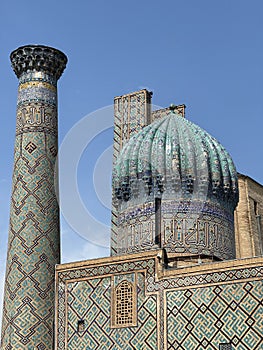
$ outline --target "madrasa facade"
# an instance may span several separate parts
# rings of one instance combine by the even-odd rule
[[[114,98],[114,125],[112,203],[111,257],[60,264],[60,234],[59,213],[54,176],[58,146],[57,135],[57,82],[66,67],[67,58],[60,50],[40,45],[29,45],[18,48],[10,54],[12,67],[19,80],[10,218],[1,338],[1,350],[67,350],[129,350],[133,349],[152,350],[263,350],[263,307],[262,303],[263,247],[262,219],[263,211],[263,186],[247,176],[237,173],[232,159],[223,146],[203,129],[186,119],[184,104],[153,111],[151,107],[152,94],[146,89]]]

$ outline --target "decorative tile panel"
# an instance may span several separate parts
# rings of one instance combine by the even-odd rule
[[[56,350],[66,350],[67,329],[77,329],[76,319],[71,323],[68,316],[68,312],[82,320],[86,314],[90,317],[85,324],[87,325],[85,339],[82,333],[75,336],[74,348],[107,349],[118,349],[122,347],[126,349],[175,349],[186,350],[199,348],[213,350],[219,348],[219,344],[232,342],[234,349],[257,350],[262,346],[262,340],[259,336],[262,332],[262,318],[263,272],[262,259],[254,259],[252,266],[249,259],[242,263],[232,265],[225,262],[196,267],[195,272],[183,273],[184,269],[167,269],[162,264],[162,251],[145,252],[145,258],[140,254],[125,255],[117,262],[113,258],[87,261],[72,268],[68,267],[62,269],[63,265],[58,266],[57,277],[57,302],[56,321],[57,325]],[[110,328],[110,324],[112,288],[125,280],[134,283],[137,277],[137,305],[137,327],[117,328]],[[70,291],[67,287],[72,285],[75,289],[81,288],[84,300],[74,306],[68,305],[67,296]],[[99,332],[99,327],[95,320],[100,320],[103,329]],[[96,338],[100,337],[100,346],[96,342]]]
[[[138,276],[137,292],[138,298],[138,304],[137,317],[138,321],[137,325],[132,327],[112,328],[110,319],[111,313],[111,297],[112,293],[111,288],[111,279],[108,277],[94,278],[77,282],[71,282],[67,284],[67,332],[66,344],[64,349],[72,350],[75,349],[91,349],[106,350],[111,349],[118,350],[128,350],[134,348],[139,349],[152,350],[157,348],[156,311],[156,297],[152,296],[146,297],[144,287],[144,274],[140,273]],[[86,326],[82,332],[78,332],[77,323],[81,318]],[[124,280],[125,282],[125,275],[123,275]]]
[[[167,341],[167,349],[180,349],[184,350],[193,349],[205,349],[209,350],[230,349],[229,344],[221,345],[224,343],[232,343],[235,350],[243,350],[260,349],[263,345],[262,333],[263,327],[262,317],[263,307],[262,303],[263,299],[262,294],[263,286],[262,281],[252,281],[244,283],[239,283],[201,288],[197,288],[166,292],[167,312],[166,319]]]

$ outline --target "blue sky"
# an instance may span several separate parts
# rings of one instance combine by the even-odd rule
[[[186,117],[205,129],[219,140],[231,154],[239,172],[246,174],[263,184],[262,140],[263,114],[263,4],[262,0],[223,0],[219,1],[203,0],[124,1],[116,0],[45,1],[41,3],[30,0],[20,1],[2,0],[0,4],[0,81],[1,97],[0,102],[2,127],[0,131],[1,153],[0,182],[1,197],[0,202],[1,219],[0,226],[0,289],[3,285],[6,250],[14,141],[17,86],[17,78],[10,67],[9,54],[19,46],[29,44],[42,44],[55,47],[67,54],[69,60],[67,68],[59,82],[59,138],[60,144],[71,130],[80,130],[84,139],[87,131],[78,124],[86,116],[92,113],[90,123],[95,121],[98,127],[95,138],[84,144],[76,170],[79,193],[85,207],[92,214],[85,217],[77,233],[72,229],[74,218],[79,218],[76,209],[70,202],[62,204],[71,207],[71,217],[62,218],[62,262],[109,255],[109,248],[91,244],[100,229],[109,234],[110,210],[110,149],[106,151],[112,143],[112,116],[110,107],[115,96],[145,88],[154,91],[153,104],[163,107],[172,104],[187,104]],[[66,177],[67,165],[74,164],[73,151],[68,150],[64,172],[61,177]],[[100,108],[104,108],[101,118]],[[95,173],[97,181],[92,180]]]

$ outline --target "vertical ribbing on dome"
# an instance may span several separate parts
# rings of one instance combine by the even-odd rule
[[[209,154],[209,165],[208,180],[209,186],[208,191],[211,191],[212,194],[221,196],[222,180],[222,174],[219,159],[218,150],[212,137],[203,131],[203,136],[206,143],[207,150]]]
[[[171,174],[171,182],[172,190],[173,190],[179,195],[181,192],[181,175],[182,177],[181,170],[181,165],[180,167],[181,161],[180,144],[179,139],[178,128],[176,124],[175,119],[173,119],[172,127],[170,131],[172,135],[172,152],[171,157],[172,155]]]
[[[140,171],[139,169],[138,158],[138,153],[142,143],[144,139],[147,134],[149,127],[150,126],[146,127],[142,130],[142,131],[137,137],[136,143],[135,143],[131,149],[130,158],[131,161],[130,166],[130,176],[133,180],[134,179],[138,178],[138,175]]]
[[[185,181],[186,175],[185,166],[186,162],[185,145],[184,127],[179,127],[178,123],[175,122],[176,127],[177,131],[178,139],[178,151],[180,159],[179,167],[180,171],[181,193],[185,194]]]
[[[166,145],[165,143],[166,151],[165,153],[166,157],[166,161],[165,184],[165,189],[168,191],[179,192],[179,188],[178,184],[181,183],[180,179],[179,166],[176,166],[179,164],[178,159],[177,130],[174,118],[170,118],[166,133]]]
[[[221,146],[221,144],[214,142],[216,149],[217,147],[219,158],[219,162],[222,176],[222,180],[223,184],[222,189],[223,195],[226,195],[229,191],[231,189],[231,185],[230,174],[228,165],[227,156],[225,149]]]
[[[157,128],[153,139],[151,151],[152,167],[152,174],[154,181],[154,187],[155,195],[160,195],[163,191],[163,183],[165,179],[166,175],[166,134],[170,119],[169,118],[162,120],[162,123],[160,123],[158,128]],[[162,151],[165,150],[165,152]]]
[[[130,198],[127,194],[127,189],[137,181],[143,181],[146,191],[150,194],[153,190],[153,186],[158,187],[161,192],[168,188],[178,193],[184,193],[187,197],[193,193],[205,196],[205,190],[207,197],[216,196],[221,200],[231,197],[232,190],[236,193],[233,199],[235,204],[237,188],[235,167],[229,155],[220,143],[201,128],[173,113],[170,115],[147,126],[127,143],[123,149],[114,169],[114,186],[122,188],[126,194],[126,201]]]
[[[139,148],[137,158],[138,156],[138,174],[142,177],[146,179],[151,175],[152,166],[150,165],[152,164],[151,153],[152,142],[154,138],[156,130],[155,128],[147,128],[147,131],[144,138],[143,138]]]
[[[235,182],[234,177],[235,179],[234,174],[236,173],[234,165],[228,153],[225,149],[217,140],[213,138],[213,143],[216,149],[217,149],[218,159],[218,163],[220,167],[221,174],[220,193],[223,199],[224,198],[228,201],[231,206],[233,201],[234,204],[235,203],[237,199],[235,187],[235,185],[231,185]],[[230,170],[231,167],[231,172]]]
[[[118,228],[120,242],[126,242],[118,248],[120,253],[142,251],[157,248],[154,236],[154,231],[156,216],[154,198],[162,201],[161,212],[160,245],[175,256],[186,256],[201,255],[212,256],[219,259],[230,259],[234,257],[233,212],[238,200],[237,185],[237,177],[234,165],[230,156],[219,142],[198,126],[174,113],[170,113],[165,117],[154,122],[146,127],[137,134],[125,145],[118,158],[114,171],[114,180],[115,200],[118,199]]]
[[[197,160],[199,159],[203,160],[199,163],[198,167],[195,161],[196,170],[195,183],[196,181],[194,188],[195,188],[196,196],[197,196],[201,199],[202,198],[206,198],[207,196],[208,191],[209,175],[210,170],[209,165],[209,160],[207,146],[204,140],[204,138],[202,134],[202,130],[198,130],[198,128],[194,127],[192,131],[192,135],[193,139],[199,141],[195,143],[195,149],[196,151],[195,156]]]
[[[193,193],[196,186],[196,179],[198,175],[196,163],[197,159],[196,154],[196,142],[192,141],[196,139],[195,138],[192,132],[192,128],[190,128],[185,125],[185,127],[184,132],[186,136],[185,140],[187,153],[189,155],[187,160],[188,160],[186,167],[186,172],[185,183],[186,189],[185,189],[187,193]]]

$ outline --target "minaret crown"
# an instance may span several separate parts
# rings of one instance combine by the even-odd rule
[[[66,66],[67,62],[67,56],[62,52],[56,49],[47,46],[39,45],[28,45],[26,46],[22,46],[15,50],[10,54],[11,64],[14,71],[18,78],[24,73],[33,72],[41,72],[49,74],[53,76],[58,80],[62,74]]]

